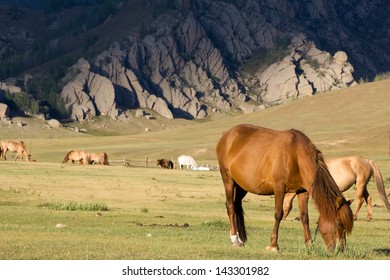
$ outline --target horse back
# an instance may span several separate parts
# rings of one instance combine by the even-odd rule
[[[306,159],[307,163],[301,157],[307,157],[306,144],[302,140],[300,134],[292,130],[288,130],[278,131],[251,125],[238,125],[223,134],[217,145],[216,150],[221,172],[229,174],[238,185],[247,190],[253,192],[260,194],[272,194],[276,182],[285,184],[291,191],[302,187],[304,183],[301,174],[301,169],[310,169],[312,172],[314,168],[312,159]]]
[[[372,175],[373,171],[371,166],[368,160],[362,157],[358,156],[349,156],[351,157],[346,157],[331,159],[327,159],[326,162],[328,169],[336,183],[342,192],[346,191],[348,189],[358,181],[365,182],[369,180]]]

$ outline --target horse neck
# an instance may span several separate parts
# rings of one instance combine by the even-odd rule
[[[334,222],[337,216],[338,206],[337,208],[336,202],[337,198],[341,197],[343,198],[342,194],[334,180],[329,172],[323,159],[322,155],[319,156],[318,163],[315,178],[312,189],[312,196],[315,203],[321,216],[326,220]]]
[[[302,178],[306,178],[306,186],[316,205],[320,214],[325,220],[334,221],[337,215],[336,208],[336,198],[342,194],[328,170],[324,158],[322,154],[315,146],[307,136],[301,132],[296,130],[292,130],[299,143],[300,155],[297,156],[300,170],[301,168]]]

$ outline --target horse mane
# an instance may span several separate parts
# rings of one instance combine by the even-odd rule
[[[104,153],[104,164],[109,165],[108,156],[104,151],[103,155]]]
[[[310,139],[303,133],[297,130],[291,130],[297,138],[301,139],[303,143],[309,150],[312,161],[316,165],[316,169],[311,191],[311,195],[321,216],[327,221],[334,223],[337,213],[338,208],[340,212],[340,217],[339,217],[347,232],[351,232],[353,224],[353,214],[345,199],[329,171],[325,162],[324,157],[321,151],[317,149]],[[344,205],[337,205],[338,198],[342,198],[342,203],[349,207],[344,207]]]
[[[69,155],[75,151],[72,150],[68,152],[65,157],[63,161],[67,161],[65,160],[69,159]]]

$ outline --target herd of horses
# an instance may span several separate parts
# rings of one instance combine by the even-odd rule
[[[372,220],[372,200],[367,189],[367,185],[373,176],[380,196],[389,212],[390,206],[386,193],[382,175],[375,161],[356,156],[325,160],[323,155],[306,135],[300,131],[294,129],[279,131],[252,125],[241,124],[233,127],[222,135],[216,146],[216,153],[220,172],[225,191],[227,213],[230,224],[230,240],[233,246],[243,246],[247,238],[242,201],[248,192],[259,195],[273,195],[275,204],[274,209],[274,225],[271,237],[271,243],[265,250],[279,252],[278,238],[280,222],[287,217],[291,210],[294,198],[298,196],[299,218],[303,227],[304,242],[308,246],[313,243],[309,226],[308,202],[311,197],[319,213],[317,227],[329,251],[339,250],[343,251],[346,245],[346,234],[351,232],[359,211],[364,201],[367,206],[366,221]],[[92,153],[72,150],[66,154],[63,163],[71,162],[81,164],[98,164],[109,165],[107,153]],[[6,159],[7,150],[16,153],[15,159],[24,157],[26,161],[31,161],[31,156],[23,141],[2,141],[0,149],[2,159]],[[179,167],[196,170],[198,166],[192,157],[183,155],[178,158]],[[350,206],[353,200],[347,200],[342,193],[347,190],[356,184],[356,207],[353,213]],[[167,159],[157,159],[157,166],[166,169],[174,169],[174,163]]]
[[[76,163],[84,165],[90,164],[94,164],[109,165],[108,157],[106,153],[104,152],[94,153],[90,153],[80,150],[76,151],[72,150],[67,153],[64,158],[62,162],[62,163],[66,163],[70,161],[73,163]]]
[[[105,152],[97,153],[90,153],[83,151],[75,151],[71,150],[73,151],[68,152],[62,162],[62,163],[66,163],[71,160],[72,164],[76,162],[80,164],[96,164],[109,165],[108,157]],[[0,142],[0,154],[2,159],[5,160],[7,159],[7,152],[9,151],[17,154],[15,156],[15,161],[19,158],[24,159],[29,162],[34,160],[31,159],[31,155],[23,141],[15,141],[5,140]]]

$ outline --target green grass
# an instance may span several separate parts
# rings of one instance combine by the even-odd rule
[[[306,133],[327,157],[358,154],[376,160],[386,182],[386,190],[389,194],[390,176],[389,141],[390,115],[389,81],[381,81],[331,93],[298,100],[251,114],[230,116],[222,115],[201,121],[165,120],[158,117],[153,121],[154,130],[147,133],[141,128],[148,123],[118,123],[104,120],[108,129],[100,134],[90,133],[77,134],[67,128],[53,129],[42,129],[42,122],[24,118],[27,125],[22,128],[0,126],[1,139],[23,139],[37,162],[13,161],[10,154],[7,161],[0,160],[0,245],[1,259],[98,259],[142,259],[274,259],[278,260],[293,259],[390,259],[388,236],[390,228],[390,215],[384,206],[373,182],[368,187],[373,200],[373,220],[365,223],[366,207],[362,207],[352,233],[347,238],[347,250],[343,253],[330,253],[326,251],[320,236],[312,247],[305,248],[301,224],[292,219],[298,214],[296,205],[287,220],[281,223],[279,239],[280,253],[276,254],[266,252],[273,226],[273,197],[249,195],[244,198],[248,235],[248,242],[244,248],[232,248],[229,239],[229,225],[226,213],[224,192],[219,171],[205,171],[165,170],[156,166],[155,160],[162,157],[175,159],[181,154],[190,154],[201,164],[216,164],[215,145],[223,131],[238,123],[250,123],[277,129],[287,129],[293,127]],[[85,166],[60,163],[68,150],[83,149],[90,151],[105,151],[113,163],[109,166]],[[149,168],[124,166],[119,162],[124,159],[144,160],[147,155],[151,161]],[[314,233],[318,213],[310,203],[311,229]],[[354,188],[345,193],[347,198],[355,198]],[[96,123],[81,124],[89,131]],[[56,224],[65,224],[65,228],[56,228]]]
[[[62,202],[48,203],[44,203],[37,206],[40,207],[47,207],[48,209],[55,210],[77,211],[107,211],[109,210],[106,204],[104,203],[88,202],[90,203],[80,203],[72,201],[68,202]]]

